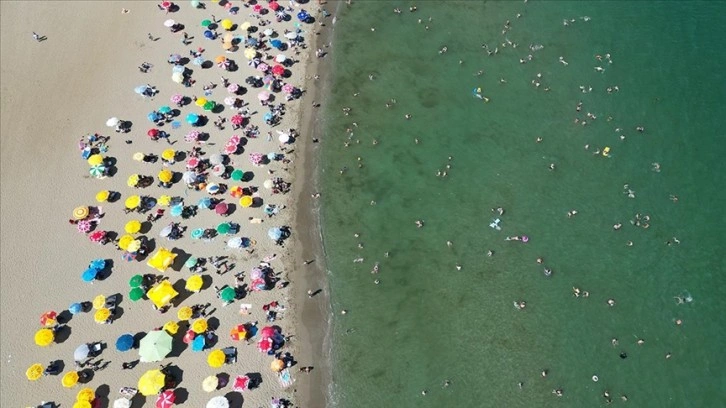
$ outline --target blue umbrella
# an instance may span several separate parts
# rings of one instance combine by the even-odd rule
[[[304,9],[297,14],[298,19],[302,22],[303,22],[307,21],[310,17],[310,16]]]
[[[203,350],[206,344],[205,337],[204,335],[197,335],[193,340],[191,343],[191,347],[192,351],[198,352]]]
[[[85,282],[91,282],[96,278],[98,271],[98,270],[93,268],[89,268],[82,273],[81,279]]]
[[[175,73],[184,73],[186,69],[184,66],[180,65],[175,65],[172,70],[174,74]]]
[[[116,341],[116,349],[119,351],[124,352],[129,350],[133,348],[134,343],[134,339],[133,335],[129,334],[122,334]]]
[[[199,120],[199,116],[193,113],[189,113],[186,117],[186,122],[193,125],[194,124],[196,124]]]
[[[276,241],[282,238],[283,234],[282,230],[279,228],[272,228],[268,230],[268,235],[271,239]]]
[[[197,57],[192,61],[194,65],[202,65],[204,61],[204,58],[202,57]]]
[[[259,43],[258,42],[255,38],[250,38],[246,40],[247,44],[254,47],[255,46]]]
[[[274,161],[277,160],[277,154],[273,152],[270,153],[269,152],[267,156],[268,160]]]
[[[198,228],[194,230],[193,230],[190,235],[192,239],[200,239],[204,233],[204,229],[202,228]]]
[[[82,312],[82,305],[79,303],[72,303],[69,307],[68,309],[71,314],[74,315]]]
[[[270,41],[270,43],[273,47],[278,48],[282,45],[282,41],[278,39],[274,39]]]
[[[200,208],[209,209],[211,206],[211,199],[208,197],[204,197],[199,200],[198,205]]]
[[[205,30],[203,34],[205,38],[210,39],[214,39],[215,35],[214,34],[211,30]]]
[[[126,261],[129,262],[133,261],[136,257],[136,253],[128,252],[129,251],[124,251],[121,256],[121,259]]]
[[[177,217],[182,215],[183,210],[183,206],[181,205],[175,205],[170,208],[170,215],[174,217]]]
[[[159,121],[161,118],[160,114],[156,111],[151,111],[147,116],[147,117],[150,121],[155,122]]]
[[[165,105],[165,106],[160,107],[158,110],[160,113],[165,114],[169,113],[173,110],[170,107]]]
[[[134,89],[135,93],[140,94],[140,95],[147,91],[149,88],[149,87],[145,85],[140,85],[142,86],[138,86]]]
[[[270,112],[268,112],[263,116],[263,120],[266,121],[271,121],[273,118],[273,114]]]
[[[94,260],[90,262],[89,267],[89,268],[93,268],[99,270],[99,271],[105,268],[106,264],[106,260],[100,258]]]

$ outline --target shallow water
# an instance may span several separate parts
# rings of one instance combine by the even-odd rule
[[[333,52],[334,77],[323,139],[323,225],[334,311],[349,310],[334,322],[334,400],[339,407],[479,405],[484,406],[588,406],[602,402],[605,389],[616,399],[623,393],[637,406],[715,406],[726,398],[725,360],[719,347],[724,343],[722,237],[726,227],[721,209],[725,200],[722,136],[725,55],[720,40],[725,37],[726,3],[590,2],[424,2],[416,12],[391,13],[396,3],[358,2],[338,15]],[[505,207],[500,232],[489,227],[496,206]],[[629,224],[637,212],[651,216],[648,230]],[[529,243],[504,241],[505,236],[527,234]],[[678,306],[673,296],[689,293],[694,301]],[[555,272],[551,278],[544,277],[538,256]],[[573,297],[572,286],[591,292],[589,298]],[[485,42],[500,51],[490,58],[480,45]],[[609,158],[592,153],[607,146],[612,150]],[[528,302],[524,311],[513,308],[515,299]],[[472,96],[478,86],[489,103]],[[550,393],[560,387],[565,391],[561,400]],[[508,19],[512,26],[504,37],[500,32]],[[542,44],[544,49],[531,53],[529,44]],[[573,123],[575,117],[589,121],[587,127]],[[611,54],[612,64],[593,56]],[[623,184],[635,191],[635,198],[628,198]],[[380,262],[380,274],[371,275],[374,263]],[[343,105],[352,108],[349,117],[340,112]],[[565,214],[573,208],[579,213],[571,219]],[[413,224],[418,218],[426,222],[422,229]],[[531,85],[539,72],[541,87]],[[397,100],[391,108],[384,105],[391,97]],[[501,46],[508,39],[519,47]],[[681,244],[666,245],[675,236]],[[533,60],[520,65],[530,52]]]

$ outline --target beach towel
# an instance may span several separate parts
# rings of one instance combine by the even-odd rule
[[[286,388],[293,384],[294,380],[291,376],[291,375],[288,369],[283,369],[279,374],[279,381],[283,388]]]

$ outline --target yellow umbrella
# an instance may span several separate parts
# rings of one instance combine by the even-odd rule
[[[95,398],[95,393],[93,389],[91,388],[83,388],[78,392],[77,397],[77,401],[81,402],[82,401],[90,402],[94,400]]]
[[[231,43],[234,39],[234,35],[231,33],[225,33],[223,37],[223,42]]]
[[[222,48],[225,50],[231,50],[229,49],[233,48],[233,44],[230,42],[223,42]]]
[[[173,262],[177,255],[165,248],[161,248],[151,256],[147,262],[147,265],[159,271],[160,272],[164,272]]]
[[[206,320],[204,319],[198,319],[193,322],[191,329],[192,331],[198,334],[204,333],[207,329],[208,328],[208,324]]]
[[[157,204],[164,207],[170,205],[171,199],[172,198],[168,195],[161,195],[157,201]]]
[[[139,240],[134,240],[130,242],[126,249],[129,252],[136,252],[140,249],[141,245],[141,241]]]
[[[231,20],[227,19],[223,19],[220,23],[220,25],[223,29],[228,30],[229,30],[233,27],[233,23]]]
[[[248,59],[252,59],[257,55],[257,51],[255,49],[251,48],[246,48],[244,52],[244,56]]]
[[[170,161],[174,159],[176,155],[176,153],[174,149],[166,149],[161,153],[161,157],[165,160]]]
[[[95,309],[102,309],[105,305],[106,299],[104,295],[99,295],[94,298],[92,302],[94,310]]]
[[[139,232],[141,228],[141,222],[138,220],[132,220],[128,222],[127,222],[124,228],[126,233],[130,234],[134,234]]]
[[[201,289],[203,285],[203,278],[199,275],[194,275],[190,276],[187,280],[185,285],[185,289],[186,289],[193,292],[199,292]]]
[[[130,187],[136,187],[140,179],[140,176],[137,174],[133,174],[131,175],[130,175],[127,181],[127,185]]]
[[[216,390],[219,384],[219,380],[217,376],[215,375],[211,375],[213,376],[209,376],[204,379],[202,385],[202,389],[207,392],[212,392]]]
[[[159,181],[163,183],[167,183],[171,182],[173,175],[173,174],[170,170],[166,169],[165,169],[161,171],[160,171],[158,175]]]
[[[104,159],[102,155],[98,154],[94,154],[89,157],[87,161],[90,166],[102,165]]]
[[[247,30],[251,27],[251,23],[247,22],[245,22],[241,24],[240,27],[241,30]]]
[[[285,364],[283,360],[279,359],[275,359],[271,364],[271,368],[274,372],[278,372],[282,371],[285,367]]]
[[[188,320],[192,317],[193,313],[193,311],[190,306],[185,306],[181,308],[180,308],[177,313],[177,318],[180,320],[184,321]]]
[[[252,196],[243,196],[240,200],[239,202],[242,207],[247,208],[251,206],[253,202],[253,200]]]
[[[95,312],[94,317],[95,322],[101,324],[106,323],[111,315],[110,309],[106,308],[102,308],[98,310]]]
[[[44,370],[44,368],[41,364],[37,363],[32,365],[26,370],[26,376],[29,380],[34,381],[38,380],[42,375]]]
[[[165,385],[165,375],[161,371],[157,369],[158,370],[150,370],[145,373],[139,380],[137,387],[143,396],[149,396],[158,394]]]
[[[144,153],[140,152],[137,152],[133,154],[132,158],[136,161],[142,161],[144,158],[145,157]]]
[[[88,401],[84,401],[78,400],[73,404],[72,408],[92,408],[92,406],[90,402]]]
[[[62,383],[63,387],[70,388],[76,385],[78,381],[79,377],[78,373],[75,371],[71,371],[67,373],[62,377]]]
[[[128,250],[129,244],[135,240],[134,236],[128,235],[123,235],[120,239],[119,237],[118,245],[120,249],[124,250]]]
[[[173,335],[177,333],[179,329],[179,325],[177,322],[173,321],[168,321],[168,322],[164,324],[163,329],[167,331],[170,335]]]
[[[218,63],[222,63],[228,59],[224,56],[220,55],[215,58],[215,63],[220,64]]]
[[[137,208],[140,204],[141,200],[140,196],[136,195],[133,195],[128,197],[125,201],[125,207],[128,209],[133,209]]]
[[[110,195],[110,192],[107,190],[102,190],[97,193],[95,197],[98,202],[103,202],[107,201]]]
[[[73,217],[78,220],[85,219],[89,214],[89,208],[86,206],[79,206],[73,210]]]
[[[213,368],[217,368],[221,367],[224,363],[226,359],[226,357],[223,351],[221,350],[213,350],[208,356],[207,363],[208,361],[209,366]]]
[[[168,280],[164,280],[149,290],[146,295],[147,295],[148,299],[152,301],[157,308],[162,308],[168,304],[171,300],[179,294],[176,291]]]
[[[44,328],[46,329],[41,329],[36,332],[34,337],[36,345],[43,347],[50,345],[54,340],[54,332],[50,329]]]
[[[202,107],[207,103],[207,99],[202,97],[201,98],[197,98],[197,99],[195,102],[196,105],[200,107]]]

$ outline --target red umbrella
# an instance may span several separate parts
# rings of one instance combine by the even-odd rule
[[[235,125],[242,125],[244,118],[242,115],[237,114],[233,116],[232,116],[230,120],[231,123]]]
[[[186,344],[190,344],[194,339],[196,337],[196,333],[194,331],[190,330],[188,330],[184,336],[183,338],[183,342]]]
[[[159,133],[159,130],[155,128],[151,128],[153,129],[149,129],[147,133],[148,136],[153,138],[158,137]]]
[[[278,75],[283,75],[285,72],[285,68],[281,65],[278,64],[278,65],[273,66],[272,71],[273,74]]]
[[[48,311],[41,315],[40,320],[40,324],[45,327],[54,326],[57,320],[57,313],[54,311]]]
[[[261,339],[258,343],[258,347],[259,351],[265,353],[269,352],[272,348],[273,344],[272,339],[268,337],[266,337]]]
[[[245,390],[249,389],[249,385],[250,379],[247,375],[243,376],[237,376],[233,384],[232,389],[235,391],[245,391]]]
[[[173,390],[166,390],[158,396],[155,404],[156,408],[171,408],[175,400],[175,395]]]
[[[106,235],[106,231],[101,230],[98,230],[94,231],[88,236],[91,242],[95,242],[98,243],[102,242]]]
[[[245,339],[246,337],[246,329],[245,325],[241,324],[232,328],[230,332],[231,339],[235,341],[239,341]]]
[[[219,203],[215,206],[215,210],[216,214],[221,215],[225,215],[228,211],[228,206],[226,203],[222,202],[220,203]]]
[[[276,334],[277,330],[271,326],[267,326],[262,329],[261,330],[261,336],[264,338],[268,338],[273,336]]]
[[[260,13],[263,8],[260,4],[256,4],[253,8],[253,11],[257,13]]]
[[[191,157],[187,160],[186,165],[186,167],[190,169],[196,168],[199,165],[200,161],[197,157]]]
[[[274,2],[270,2],[269,5],[268,5],[271,10],[276,11],[280,8],[280,6],[277,2],[273,1]]]

